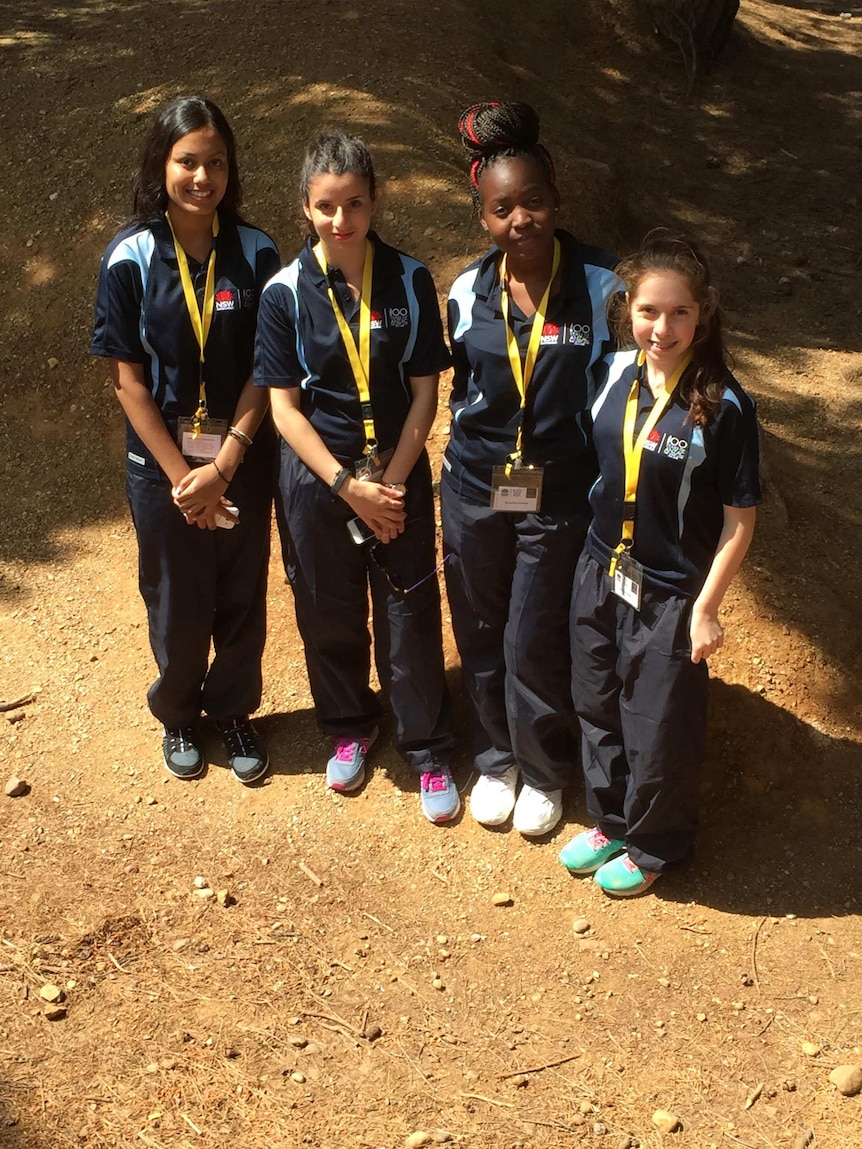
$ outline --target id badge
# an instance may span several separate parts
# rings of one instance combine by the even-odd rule
[[[492,472],[491,508],[497,511],[524,512],[536,512],[540,509],[543,480],[543,468],[532,466],[513,467],[495,466]]]
[[[380,453],[375,453],[365,456],[354,463],[355,478],[360,481],[381,482],[386,469],[394,453],[394,447]]]
[[[640,610],[643,579],[643,567],[638,562],[627,555],[619,555],[613,577],[613,592],[625,602],[636,610]]]
[[[187,460],[199,462],[209,462],[216,458],[227,434],[228,420],[207,418],[200,421],[199,433],[195,435],[194,420],[190,417],[183,417],[179,420],[177,437],[181,452]]]

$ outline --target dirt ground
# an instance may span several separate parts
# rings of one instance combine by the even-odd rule
[[[615,27],[609,4],[374,0],[365,5],[212,0],[81,0],[75,5],[0,3],[2,418],[0,422],[0,699],[33,698],[0,716],[3,769],[30,784],[24,797],[0,797],[0,1138],[3,1149],[124,1146],[361,1149],[450,1142],[472,1149],[862,1146],[862,1097],[844,1098],[828,1080],[836,1065],[862,1063],[860,626],[862,342],[858,237],[862,10],[858,4],[744,2],[724,61],[691,91],[678,55]],[[152,671],[123,488],[122,421],[102,364],[87,357],[98,256],[130,208],[130,183],[148,116],[165,98],[190,90],[208,93],[230,114],[240,143],[248,218],[273,232],[286,259],[297,250],[295,178],[305,140],[324,125],[347,124],[371,142],[386,183],[380,232],[429,263],[442,290],[481,246],[454,128],[459,111],[474,100],[509,95],[536,104],[558,164],[567,222],[584,238],[622,251],[658,222],[688,226],[706,245],[721,284],[738,376],[759,401],[769,488],[752,553],[726,604],[727,644],[715,658],[698,864],[637,901],[616,903],[559,867],[556,852],[586,821],[575,776],[559,831],[535,843],[462,820],[444,829],[420,819],[416,786],[383,734],[366,788],[350,800],[324,791],[325,747],[316,730],[288,588],[275,555],[261,723],[276,766],[266,785],[245,790],[232,779],[214,739],[208,775],[191,785],[168,779],[160,763],[158,729],[144,702]],[[432,447],[438,460],[446,438],[445,379]],[[58,1020],[39,991],[49,983],[66,995]],[[682,1127],[660,1134],[653,1111],[671,1110]],[[460,699],[456,654],[447,638],[452,690]],[[455,771],[465,793],[473,776],[463,753]],[[197,893],[196,878],[227,897]]]

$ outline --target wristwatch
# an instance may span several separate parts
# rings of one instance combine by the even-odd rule
[[[349,477],[350,478],[352,473],[350,469],[346,467],[342,467],[336,474],[330,486],[330,492],[335,497]]]

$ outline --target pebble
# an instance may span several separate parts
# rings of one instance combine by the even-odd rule
[[[225,908],[229,907],[235,904],[236,900],[229,890],[225,888],[217,890],[216,897],[219,905]]]
[[[202,889],[208,887],[208,882],[206,878],[199,875],[194,878],[193,886],[197,889]]]
[[[620,1140],[618,1144],[617,1149],[631,1149],[633,1143],[631,1137],[625,1134]]]
[[[215,891],[207,886],[202,888],[197,888],[194,890],[194,894],[202,899],[207,900],[215,898]]]
[[[66,1006],[59,1004],[53,1005],[46,1005],[42,1012],[44,1017],[49,1021],[56,1021],[64,1019],[67,1015],[67,1011]]]
[[[363,1035],[366,1040],[373,1043],[381,1037],[383,1032],[380,1026],[376,1024],[368,1024],[365,1028]]]
[[[862,1067],[855,1065],[841,1065],[832,1070],[829,1076],[830,1081],[842,1095],[849,1097],[858,1094],[862,1089]]]
[[[803,1054],[808,1057],[815,1057],[819,1055],[820,1051],[819,1045],[811,1042],[802,1042],[801,1049]]]
[[[12,775],[5,784],[4,791],[5,795],[12,798],[24,795],[27,791],[28,787],[28,783],[24,780]]]
[[[494,906],[500,907],[511,906],[513,903],[513,897],[507,892],[501,891],[494,894],[491,899]]]
[[[595,1122],[593,1126],[593,1131],[594,1135],[601,1136],[606,1135],[608,1131],[607,1127],[604,1123],[600,1122]]]
[[[424,1131],[418,1130],[409,1135],[405,1140],[405,1149],[419,1149],[432,1143],[432,1138],[430,1134]]]
[[[7,722],[13,725],[20,723],[26,718],[26,712],[22,709],[11,711],[6,713],[6,718]]]
[[[522,1074],[519,1074],[510,1079],[513,1085],[518,1088],[525,1088],[528,1084],[528,1077]]]
[[[48,1003],[55,1004],[63,1001],[65,995],[59,987],[53,984],[46,984],[40,988],[40,997]]]
[[[49,369],[55,369],[59,364],[59,360],[54,356],[48,358],[47,362]],[[57,198],[55,194],[49,197],[49,199]]]
[[[445,989],[445,985],[441,978],[435,977],[432,981],[432,987],[436,990],[441,991]]]
[[[662,1110],[656,1110],[652,1116],[652,1122],[661,1133],[671,1133],[679,1129],[680,1125],[680,1120],[673,1112]]]
[[[299,1049],[303,1049],[309,1044],[306,1038],[299,1035],[288,1037],[288,1044],[294,1048]]]
[[[306,1082],[306,1078],[304,1074],[298,1071],[294,1071],[290,1076],[291,1080],[298,1084],[303,1084]]]
[[[575,934],[584,934],[588,932],[590,928],[590,922],[583,918],[578,918],[573,922],[572,927]]]

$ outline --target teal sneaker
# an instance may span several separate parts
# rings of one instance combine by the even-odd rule
[[[597,826],[577,835],[560,852],[559,859],[570,872],[577,874],[589,874],[594,872],[611,858],[625,849],[625,842],[621,840],[612,840],[607,838]]]
[[[606,893],[613,896],[625,897],[640,894],[649,888],[660,875],[654,872],[643,871],[631,860],[627,853],[623,853],[621,856],[614,858],[599,868],[594,875],[593,881]]]
[[[453,820],[459,812],[461,803],[458,790],[448,766],[438,765],[421,775],[421,806],[424,816],[432,823],[443,823]]]

